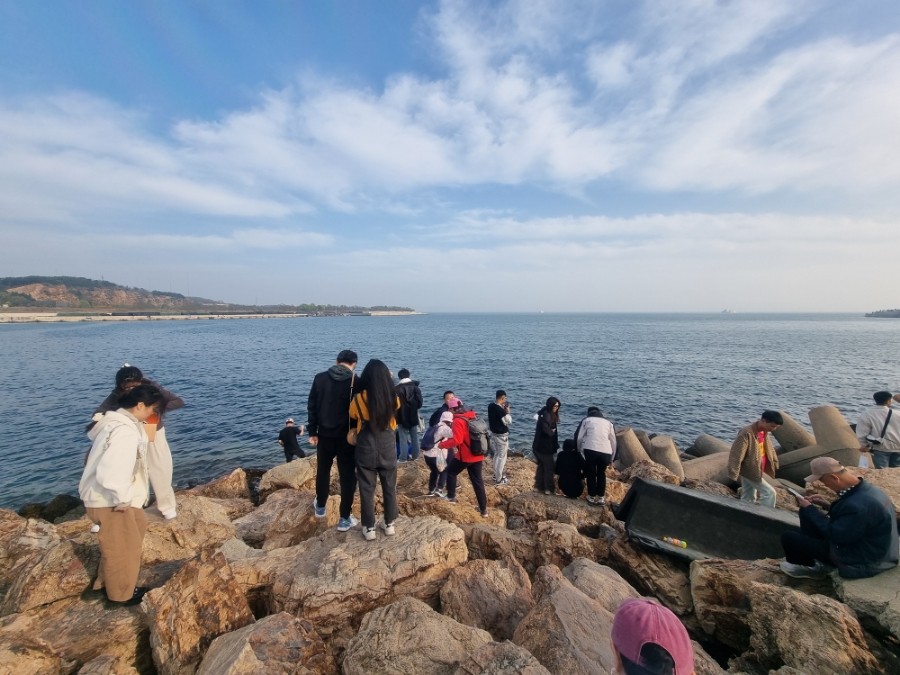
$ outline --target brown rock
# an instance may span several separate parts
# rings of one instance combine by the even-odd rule
[[[339,499],[328,499],[326,506],[326,517],[316,519],[313,505],[315,491],[292,491],[284,490],[272,494],[260,510],[270,506],[279,492],[289,492],[293,493],[290,497],[277,502],[278,511],[266,530],[262,548],[266,551],[294,546],[339,524]]]
[[[122,662],[119,658],[108,654],[104,654],[94,659],[87,663],[78,671],[78,675],[138,675],[138,671],[131,666]]]
[[[563,570],[563,575],[577,588],[586,595],[600,604],[609,612],[614,614],[622,602],[627,599],[641,597],[639,593],[613,569],[585,558],[577,558]]]
[[[690,478],[686,478],[681,487],[705,492],[716,495],[727,497],[737,498],[736,493],[723,484],[716,482],[706,482]],[[687,462],[685,468],[686,476],[688,473]]]
[[[683,615],[691,611],[693,605],[687,571],[687,566],[668,556],[646,550],[631,541],[626,541],[625,537],[619,537],[611,547],[611,561],[616,570],[639,591],[647,595],[655,597],[676,614]]]
[[[708,654],[698,642],[691,640],[694,654],[694,675],[726,675],[726,671]]]
[[[267,533],[272,524],[281,514],[283,510],[303,509],[303,502],[309,493],[290,489],[283,489],[271,493],[266,502],[248,514],[235,520],[233,524],[238,538],[254,548],[262,548]],[[332,513],[336,509],[332,503],[338,500],[329,499],[326,508],[326,514],[330,506]],[[311,498],[308,506],[312,508]]]
[[[151,589],[162,587],[169,579],[183,567],[187,560],[179,560],[165,562],[154,566],[142,568],[140,572],[136,586]]]
[[[522,566],[510,555],[503,560],[472,560],[452,570],[440,593],[441,613],[463,624],[486,630],[497,640],[511,639],[517,625],[532,608],[534,604],[529,577]]]
[[[209,483],[195,487],[187,491],[187,493],[210,498],[221,499],[250,499],[250,492],[246,474],[243,469],[239,468],[233,471],[229,474],[221,477]]]
[[[266,617],[255,623],[218,637],[212,642],[197,672],[198,675],[331,675],[337,672],[333,659],[327,647],[310,623],[285,613],[280,613]]]
[[[39,649],[31,648],[16,644],[4,646],[0,651],[0,675],[60,675],[63,663],[60,658]]]
[[[619,527],[601,525],[600,530],[594,543],[597,562],[607,562],[610,558],[612,546],[618,538],[624,534],[624,526],[619,523]]]
[[[621,479],[629,483],[639,477],[649,481],[653,481],[667,483],[675,485],[680,485],[681,479],[666,467],[658,463],[651,460],[646,460],[635,463],[621,472]]]
[[[221,545],[218,550],[222,552],[229,564],[252,557],[257,557],[265,555],[263,551],[249,546],[242,540],[236,538],[228,541]]]
[[[585,500],[572,500],[561,496],[540,494],[536,492],[528,492],[515,497],[509,502],[508,515],[510,521],[515,517],[522,518],[532,529],[536,529],[538,524],[544,521],[553,520],[575,526],[580,533],[589,536],[596,536],[601,524],[613,525],[615,519],[608,507],[598,507],[590,505]]]
[[[28,519],[40,519],[45,505],[42,503],[30,503],[26,504],[19,509],[17,513],[20,517]]]
[[[562,675],[591,675],[612,673],[615,665],[615,657],[608,637],[611,631],[613,615],[570,583],[555,566],[546,566],[538,569],[535,575],[535,607],[521,622],[515,632],[513,642],[525,648],[544,666],[552,673]]]
[[[485,631],[463,625],[436,612],[422,601],[409,597],[403,597],[391,604],[369,612],[362,620],[359,632],[349,643],[344,657],[342,669],[343,675],[373,675],[377,673],[390,673],[394,675],[452,675],[462,661],[479,648],[491,642],[490,635]]]
[[[209,552],[213,551],[226,541],[235,537],[235,529],[225,509],[208,498],[181,493],[176,496],[178,516],[170,520],[163,519],[155,508],[146,510],[148,521],[148,530],[143,543],[142,565],[151,566],[164,562],[191,558],[204,551]]]
[[[53,525],[43,520],[26,519],[9,510],[0,509],[0,593],[5,592],[9,586],[24,570],[35,562],[31,557],[35,554],[42,556],[45,551],[58,543],[59,537]]]
[[[605,499],[608,503],[621,504],[625,497],[630,486],[629,484],[616,480],[607,478]]]
[[[576,558],[588,558],[593,560],[597,554],[596,546],[597,541],[581,535],[573,525],[551,521],[538,523],[536,530],[535,537],[537,548],[537,560],[539,566],[548,565],[555,565],[561,569],[567,566]]]
[[[43,507],[40,517],[52,523],[74,509],[83,508],[83,504],[79,498],[71,495],[57,495]]]
[[[56,532],[61,539],[69,539],[85,533],[89,532],[93,525],[85,514],[80,517],[69,520],[58,520],[55,526]]]
[[[524,568],[530,576],[538,567],[535,541],[534,536],[530,530],[509,530],[492,525],[480,524],[464,528],[470,559],[502,560],[506,555],[512,555]]]
[[[467,524],[486,523],[505,528],[507,517],[504,510],[497,508],[488,507],[488,518],[483,518],[477,508],[474,497],[470,500],[460,500],[456,505],[439,498],[425,496],[410,498],[403,495],[398,495],[398,507],[400,514],[410,517],[434,516],[455,524]]]
[[[550,675],[549,671],[545,668],[525,649],[509,641],[500,643],[496,642],[488,643],[471,654],[468,659],[461,663],[453,675]]]
[[[229,566],[222,554],[218,552],[212,554],[204,553],[188,562],[161,588],[148,591],[140,605],[146,613],[150,627],[150,642],[155,663],[160,675],[189,675],[195,672],[199,663],[212,641],[217,637],[252,623],[254,619],[245,597],[236,582]]]
[[[270,494],[282,489],[305,490],[314,489],[317,462],[316,455],[307,458],[299,459],[277,466],[263,474],[259,484],[259,503],[263,505]]]
[[[227,499],[209,498],[210,500],[224,509],[229,519],[233,521],[253,512],[256,507],[250,499],[242,498],[231,498]]]

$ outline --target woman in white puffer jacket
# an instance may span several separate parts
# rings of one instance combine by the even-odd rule
[[[149,479],[147,467],[147,435],[142,426],[150,416],[164,413],[165,401],[157,386],[140,385],[121,395],[118,409],[106,413],[88,433],[93,442],[79,486],[79,493],[91,521],[100,526],[99,537],[102,570],[108,599],[115,602],[137,601],[143,593],[135,588],[139,572],[143,539],[148,525],[143,509],[149,497]]]

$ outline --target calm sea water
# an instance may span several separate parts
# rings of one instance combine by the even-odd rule
[[[61,493],[75,493],[88,443],[83,431],[93,409],[111,390],[115,371],[125,362],[140,366],[147,375],[183,397],[188,405],[167,417],[168,436],[175,459],[175,481],[181,485],[211,479],[240,466],[268,468],[284,460],[275,438],[288,415],[305,423],[307,396],[313,376],[330,365],[341,348],[354,348],[363,364],[370,358],[383,358],[394,371],[406,366],[421,383],[427,413],[438,406],[444,389],[451,389],[483,415],[497,387],[507,390],[514,418],[511,447],[530,447],[534,414],[550,394],[562,399],[563,432],[571,433],[589,404],[599,405],[615,423],[672,435],[683,448],[702,432],[728,439],[766,408],[782,408],[806,425],[808,408],[825,404],[837,405],[852,422],[878,389],[900,389],[900,320],[866,319],[857,315],[435,315],[424,316],[2,325],[0,335],[0,507],[15,507]]]

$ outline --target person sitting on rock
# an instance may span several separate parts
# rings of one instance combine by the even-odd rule
[[[741,500],[755,504],[758,496],[760,505],[775,508],[777,494],[774,488],[766,483],[764,476],[768,475],[774,478],[779,462],[770,439],[769,434],[783,424],[783,417],[779,411],[766,410],[756,422],[741,429],[731,448],[728,464],[729,478],[733,481],[741,480]]]
[[[573,439],[566,439],[563,443],[563,449],[556,459],[555,471],[558,476],[558,486],[565,496],[572,499],[578,499],[584,492],[584,474],[585,460],[579,452]]]
[[[801,532],[789,531],[782,532],[782,544],[787,558],[780,566],[785,575],[800,578],[820,578],[826,575],[828,566],[837,567],[840,576],[847,579],[871,577],[898,565],[900,546],[895,508],[887,494],[879,488],[852,474],[835,459],[828,457],[817,457],[810,463],[812,474],[804,480],[808,483],[819,481],[838,495],[838,499],[832,503],[820,495],[798,498]],[[815,506],[828,508],[827,515]]]
[[[623,601],[615,613],[611,633],[612,648],[617,662],[616,672],[622,675],[694,675],[694,653],[690,637],[681,622],[670,610],[650,600],[633,598]]]

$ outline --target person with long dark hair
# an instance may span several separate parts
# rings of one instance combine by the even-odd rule
[[[559,448],[558,433],[557,429],[560,418],[559,414],[560,400],[552,396],[546,400],[546,404],[538,413],[534,439],[532,448],[537,462],[535,477],[535,490],[549,495],[555,493],[555,454]]]
[[[164,413],[166,401],[159,389],[153,385],[141,384],[123,393],[118,400],[119,408],[103,415],[89,432],[92,444],[79,486],[79,494],[85,505],[88,518],[100,527],[99,538],[102,571],[108,600],[115,602],[130,602],[138,600],[146,589],[135,589],[140,568],[143,539],[147,529],[147,520],[143,510],[149,499],[149,478],[147,460],[148,437],[143,425],[148,418]]]
[[[363,537],[367,540],[376,539],[374,498],[376,478],[381,482],[384,510],[383,519],[380,525],[386,535],[391,536],[395,534],[395,524],[398,514],[396,489],[397,463],[395,436],[397,425],[396,415],[401,403],[396,394],[391,372],[385,363],[377,359],[372,359],[366,365],[359,379],[360,391],[352,399],[350,405],[350,419],[356,423],[357,438],[356,453],[357,473],[359,485]]]

